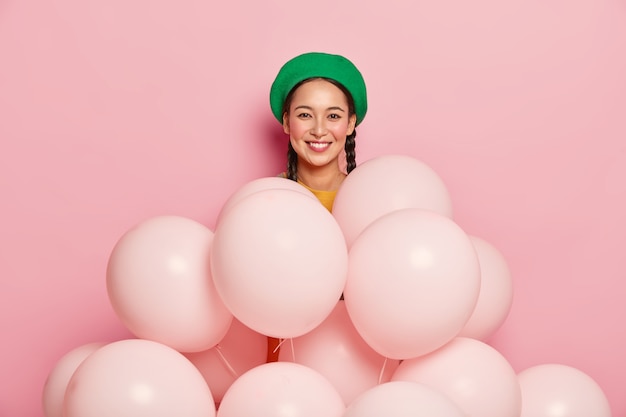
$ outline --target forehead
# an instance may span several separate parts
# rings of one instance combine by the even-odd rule
[[[294,92],[292,100],[292,105],[309,104],[308,102],[331,103],[334,105],[340,105],[347,106],[347,98],[341,89],[329,81],[322,79],[314,79],[304,83],[297,88]]]

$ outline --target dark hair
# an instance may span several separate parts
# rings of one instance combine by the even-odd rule
[[[321,78],[312,78],[306,79],[300,82],[293,87],[288,94],[283,105],[283,114],[288,113],[294,93],[302,84],[317,79],[323,79],[338,87],[344,94],[347,98],[348,104],[348,111],[349,115],[355,114],[354,100],[348,90],[341,84],[331,79],[319,77]],[[346,137],[346,142],[344,148],[346,155],[347,169],[347,173],[350,173],[356,166],[356,155],[355,151],[356,143],[356,127],[351,134]],[[287,159],[287,165],[286,178],[297,181],[297,166],[298,162],[297,155],[289,140],[288,144]]]

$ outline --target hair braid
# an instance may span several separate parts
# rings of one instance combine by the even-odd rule
[[[297,181],[297,168],[298,158],[297,154],[293,148],[290,140],[288,143],[287,161],[287,165],[286,178],[293,181]]]
[[[356,166],[356,155],[355,151],[356,143],[355,139],[356,137],[356,128],[352,134],[347,136],[344,148],[346,153],[347,173],[350,173]]]

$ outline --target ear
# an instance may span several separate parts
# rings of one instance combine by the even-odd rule
[[[283,124],[283,130],[285,134],[289,134],[290,132],[289,126],[288,117],[287,113],[284,113],[283,116],[283,121],[282,126]]]
[[[352,114],[349,119],[349,122],[347,131],[347,135],[351,135],[354,131],[356,126],[356,115],[354,114]]]

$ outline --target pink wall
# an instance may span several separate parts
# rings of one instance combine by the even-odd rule
[[[224,199],[244,182],[281,171],[285,142],[268,108],[268,88],[281,63],[296,54],[314,49],[348,55],[362,70],[370,91],[370,112],[359,131],[357,152],[361,162],[381,154],[402,153],[421,159],[435,169],[447,183],[455,204],[455,219],[467,232],[491,242],[506,256],[515,279],[515,298],[510,317],[491,342],[519,370],[541,363],[556,362],[575,366],[595,378],[610,399],[615,417],[625,415],[626,286],[626,3],[622,0],[464,0],[362,2],[355,0],[303,3],[284,0],[220,2],[131,0],[0,1],[0,312],[0,416],[41,416],[41,390],[47,375],[61,355],[83,343],[114,340],[129,336],[111,309],[105,289],[105,265],[115,241],[135,223],[159,214],[178,214],[212,226]]]

